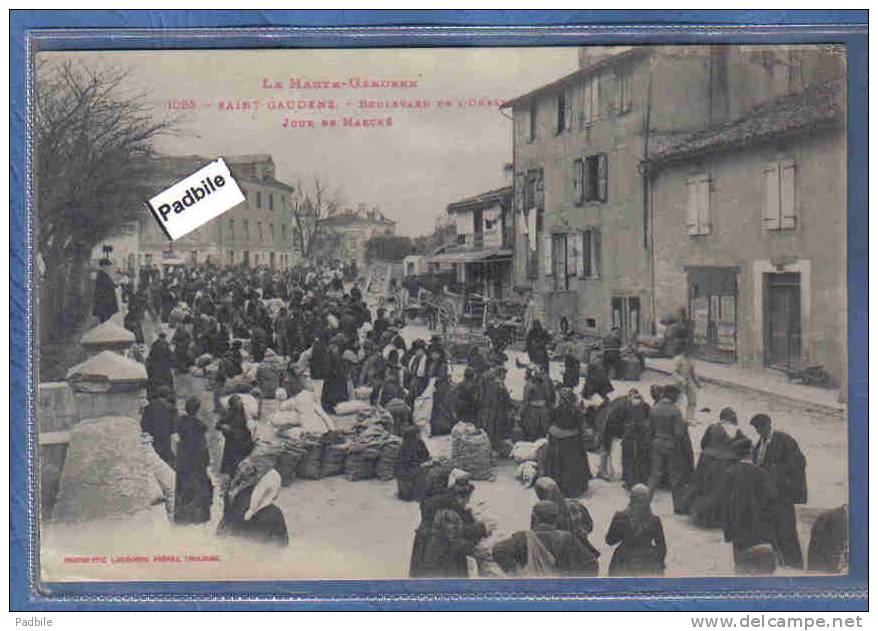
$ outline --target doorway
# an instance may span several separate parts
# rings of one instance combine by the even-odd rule
[[[765,275],[765,323],[764,334],[765,362],[767,366],[782,368],[795,367],[799,365],[801,358],[801,278],[798,272],[790,273],[773,273]]]

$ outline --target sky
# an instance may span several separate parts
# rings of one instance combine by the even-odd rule
[[[398,221],[398,234],[415,235],[428,233],[449,202],[505,185],[503,165],[512,161],[512,128],[508,110],[501,112],[495,101],[511,99],[576,70],[577,48],[561,48],[509,48],[184,51],[40,53],[53,58],[72,57],[91,67],[118,67],[130,71],[131,89],[145,93],[157,116],[180,116],[179,132],[156,143],[161,152],[174,155],[202,155],[209,158],[223,155],[269,153],[274,157],[278,179],[291,183],[320,176],[338,188],[346,205],[379,206],[388,218]],[[414,109],[359,109],[359,99],[390,101],[402,99],[428,101],[431,107]],[[336,110],[269,110],[269,103],[306,100],[335,100]],[[348,86],[355,77],[381,81],[414,81],[418,87],[353,88]],[[343,117],[382,119],[392,116],[392,127],[342,128]],[[347,83],[341,88],[306,89],[290,87],[290,79]],[[312,121],[314,128],[284,126],[284,119]],[[220,109],[220,102],[234,106],[250,100],[250,109]],[[322,119],[335,119],[337,127],[323,127]],[[189,102],[195,109],[172,109]],[[280,81],[281,89],[262,87]],[[473,98],[476,102],[461,108]]]

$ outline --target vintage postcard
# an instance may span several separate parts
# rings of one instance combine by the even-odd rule
[[[848,573],[847,50],[837,45],[568,46],[564,47],[89,51],[35,53],[31,104],[37,362],[36,457],[39,581],[50,584],[75,582],[347,579],[792,576]]]

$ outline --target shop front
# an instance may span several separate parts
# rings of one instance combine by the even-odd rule
[[[738,277],[739,269],[735,267],[704,267],[686,266],[685,270],[687,275],[689,312],[692,326],[692,336],[693,352],[696,356],[706,360],[727,363],[736,363],[738,351]]]

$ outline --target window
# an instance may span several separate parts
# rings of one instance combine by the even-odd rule
[[[556,134],[560,134],[569,129],[570,127],[570,121],[571,111],[570,107],[571,103],[571,96],[569,90],[564,90],[556,96],[557,110]]]
[[[617,83],[617,114],[623,115],[631,111],[632,103],[632,74],[630,69],[620,69],[617,73],[616,77]]]
[[[607,202],[608,174],[607,158],[606,154],[596,154],[585,158],[583,165],[584,176],[583,177],[583,199],[587,201]]]
[[[274,198],[273,193],[269,193],[268,199],[269,209],[273,211],[274,209]]]
[[[287,228],[286,224],[282,224],[281,228],[281,232],[282,242],[285,244],[287,240]]]
[[[263,226],[262,222],[257,222],[258,234],[259,241],[262,242],[264,241],[264,237]]]
[[[248,220],[243,220],[244,238],[247,242],[250,239],[249,222]]]
[[[262,198],[261,191],[257,191],[256,194],[256,204],[257,208],[261,209],[262,207]]]
[[[229,239],[230,241],[235,239],[235,223],[233,219],[229,219]]]
[[[232,265],[235,263],[235,255],[234,251],[229,251],[228,254],[229,264]]]
[[[583,87],[583,92],[582,115],[580,119],[580,127],[585,128],[600,118],[600,81],[598,76],[593,76],[587,80]]]
[[[588,229],[579,234],[580,243],[577,249],[579,256],[577,256],[577,273],[581,278],[593,279],[599,277],[600,261],[600,232],[596,229]]]
[[[527,135],[528,142],[533,142],[537,140],[537,105],[536,101],[532,101],[529,107],[527,115],[527,122],[528,126]]]
[[[687,227],[689,235],[706,235],[711,233],[710,214],[710,195],[711,183],[708,174],[699,174],[690,178],[687,182]]]
[[[552,247],[553,243],[551,234],[543,234],[539,240],[539,258],[544,276],[548,277],[553,275],[553,251]]]
[[[283,211],[287,211],[287,200],[286,196],[282,195],[281,196],[281,202]]]
[[[465,245],[466,243],[466,235],[464,234],[458,234],[457,237],[457,244],[460,245]]]
[[[218,241],[222,242],[223,236],[222,224],[221,222],[217,222],[217,235]]]
[[[554,278],[554,290],[561,291],[570,289],[569,282],[568,266],[569,262],[568,253],[567,234],[553,234],[551,251],[552,257],[552,271]]]
[[[796,225],[795,198],[795,162],[787,160],[769,164],[763,170],[764,189],[763,230],[776,230],[795,229]]]
[[[584,161],[581,159],[577,159],[573,161],[572,170],[572,178],[573,188],[574,204],[578,206],[582,205],[584,198]]]
[[[532,208],[541,208],[543,204],[543,183],[541,170],[532,170],[527,173],[525,184],[525,209],[528,210]]]
[[[271,243],[274,243],[275,239],[275,228],[273,223],[269,223],[269,238]]]

